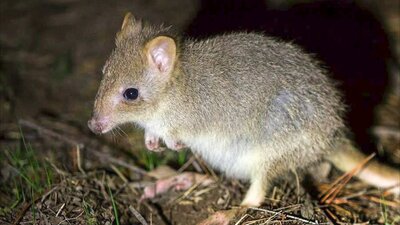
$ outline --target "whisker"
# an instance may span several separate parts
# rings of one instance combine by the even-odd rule
[[[115,134],[119,136],[120,136],[120,134],[118,130],[119,129],[114,128],[116,129],[113,129]]]
[[[117,143],[116,138],[115,131],[113,128],[111,131],[112,139],[112,141],[115,143]]]
[[[124,132],[122,131],[120,127],[116,127],[118,128],[116,129],[120,137],[124,137]]]
[[[120,131],[127,137],[128,137],[128,135],[124,130],[119,127],[117,127],[119,130]]]

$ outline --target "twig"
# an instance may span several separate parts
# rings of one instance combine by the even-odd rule
[[[41,200],[42,204],[46,198],[52,193],[60,187],[56,186],[50,190],[42,195]]]
[[[111,167],[117,175],[121,178],[124,183],[127,183],[128,181],[128,179],[124,176],[120,170],[113,165],[111,165]]]
[[[300,221],[304,223],[311,224],[315,224],[315,225],[320,224],[322,223],[317,223],[303,218],[288,214],[287,214],[283,212],[278,212],[271,210],[258,208],[252,207],[249,208],[258,211],[260,211],[271,214],[276,215],[281,215],[286,217],[292,219]]]
[[[38,132],[48,136],[51,137],[55,138],[73,146],[74,147],[78,146],[81,150],[84,146],[84,144],[72,139],[68,138],[65,137],[49,129],[38,125],[32,122],[26,120],[20,119],[19,123],[24,126],[29,127],[38,131]],[[92,149],[87,147],[85,147],[86,151],[90,152],[90,153],[107,162],[116,164],[126,168],[142,175],[147,175],[146,171],[138,167],[132,165],[113,157],[109,155]]]
[[[145,171],[145,170],[127,163],[126,162],[113,157],[108,154],[97,151],[90,149],[86,148],[86,150],[90,152],[91,154],[95,155],[105,161],[108,161],[109,163],[113,163],[126,168],[141,175],[147,175],[147,171]]]
[[[187,169],[188,166],[189,168],[190,164],[191,164],[195,161],[195,157],[193,156],[192,156],[184,163],[185,164],[181,166],[177,171],[179,173],[183,172],[186,168]]]
[[[298,209],[304,204],[293,204],[295,205],[291,205],[282,207],[275,209],[278,211],[283,211],[283,210],[287,212],[293,211]]]
[[[351,170],[341,176],[332,183],[328,189],[324,194],[321,200],[322,203],[326,203],[330,204],[336,197],[337,195],[350,180],[350,179],[362,169],[375,155],[375,153],[372,153],[371,155],[366,158]]]
[[[267,223],[263,222],[266,221],[265,218],[260,218],[262,219],[256,219],[243,223],[243,225],[250,225],[257,224],[261,224],[265,225]],[[282,221],[278,221],[280,222],[281,225],[282,223]]]
[[[300,181],[296,170],[294,169],[292,169],[292,172],[295,176],[296,181],[297,193],[297,202],[299,202],[301,198],[300,195]]]
[[[84,211],[83,210],[80,214],[75,217],[69,218],[67,218],[59,222],[58,225],[62,224],[63,222],[67,222],[72,220],[76,220],[77,219],[83,215]]]
[[[135,208],[130,205],[129,208],[130,211],[137,219],[142,225],[148,225],[148,224],[144,218]]]
[[[51,137],[61,140],[64,142],[69,144],[74,147],[78,145],[83,145],[83,144],[76,141],[72,139],[67,138],[51,130],[44,127],[38,125],[32,122],[22,119],[20,119],[19,122],[20,125],[24,126],[37,130],[38,132]],[[79,146],[81,147],[83,146]]]
[[[277,212],[268,218],[265,222],[268,223],[271,221],[279,215],[280,215],[281,211],[279,211]]]
[[[170,200],[167,204],[168,205],[173,204],[171,203],[179,202],[183,199],[189,196],[197,187],[201,185],[201,182],[197,182],[194,184],[187,190],[181,195],[174,199]]]
[[[329,224],[336,225],[337,223],[334,216],[333,218],[332,215],[329,214],[331,213],[328,208],[324,208],[326,209],[320,207],[322,213],[329,222]]]
[[[76,147],[77,164],[79,171],[83,174],[85,174],[85,172],[82,167],[81,156],[80,146],[78,144]]]
[[[34,204],[36,204],[37,201],[42,198],[42,196],[48,195],[46,194],[49,192],[50,192],[54,191],[54,187],[53,189],[45,191],[42,195],[38,196],[31,201],[32,202],[27,203],[23,206],[22,210],[19,211],[18,215],[12,224],[15,225],[20,224],[20,223],[28,209]]]
[[[332,204],[331,206],[336,210],[334,211],[340,215],[344,215],[348,217],[352,217],[352,213],[348,210],[344,208],[337,204]],[[339,221],[338,219],[337,221]],[[354,207],[354,204],[353,205]]]
[[[377,136],[381,136],[389,137],[393,136],[394,138],[399,139],[400,137],[400,130],[398,128],[386,126],[376,126],[372,128],[372,132]]]
[[[242,216],[235,224],[235,225],[239,225],[243,220],[249,216],[249,214],[246,214]]]
[[[378,198],[374,196],[361,196],[363,197],[374,202],[389,206],[393,207],[394,208],[400,208],[400,204],[399,202],[391,201],[383,199]]]
[[[366,190],[362,190],[362,191],[357,192],[349,195],[340,197],[340,199],[346,200],[362,196],[368,193]]]
[[[137,194],[137,192],[132,186],[128,185],[129,183],[128,179],[126,178],[118,168],[113,165],[111,165],[111,167],[123,181],[124,182],[124,186],[128,186],[129,189],[135,194]]]
[[[205,163],[204,162],[202,158],[195,154],[193,154],[196,159],[196,160],[199,164],[200,165],[202,170],[207,174],[211,175],[215,180],[218,180],[218,176],[216,174],[213,169],[212,169]]]
[[[66,203],[63,203],[62,205],[57,212],[55,216],[58,217],[58,216],[61,212],[64,207],[65,207]]]

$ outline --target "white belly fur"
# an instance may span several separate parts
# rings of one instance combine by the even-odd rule
[[[260,164],[260,151],[256,151],[257,149],[250,147],[248,143],[242,143],[232,142],[232,140],[226,139],[209,134],[207,135],[200,135],[183,141],[191,148],[194,153],[198,154],[212,167],[220,171],[225,173],[228,177],[232,177],[244,180],[249,180],[257,169],[262,169],[255,166]]]
[[[216,169],[221,172],[225,173],[227,176],[243,180],[249,180],[255,172],[261,169],[260,166],[265,159],[261,158],[266,156],[260,153],[265,152],[265,149],[259,150],[260,147],[256,148],[252,143],[240,142],[236,142],[228,138],[221,137],[219,134],[218,136],[211,134],[182,137],[178,138],[195,153],[201,156],[211,167]],[[145,129],[150,131],[162,139],[168,138],[168,130],[157,121],[151,122],[153,123],[141,124]]]

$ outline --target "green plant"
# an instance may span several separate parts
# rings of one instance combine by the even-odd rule
[[[27,143],[21,131],[20,132],[21,138],[19,144],[13,148],[5,149],[0,152],[0,160],[5,163],[3,164],[8,166],[10,172],[9,181],[2,182],[1,191],[5,193],[9,200],[9,205],[7,205],[0,207],[0,215],[8,214],[12,210],[24,202],[32,202],[52,186],[54,178],[54,176],[49,164],[45,161],[39,161],[31,145]],[[34,204],[33,203],[31,209],[34,213],[36,210]]]
[[[187,158],[188,152],[187,150],[183,150],[183,151],[178,152],[177,159],[178,165],[181,166],[186,162]]]
[[[114,201],[113,195],[111,191],[110,187],[108,187],[108,190],[112,204],[113,210],[114,215],[115,219],[117,225],[120,225],[118,211],[115,200]]]
[[[393,218],[392,219],[391,223],[390,220],[388,217],[388,212],[387,205],[382,203],[380,203],[381,213],[382,216],[384,221],[384,225],[391,225],[398,224],[398,223],[400,220],[400,216],[397,216]],[[382,194],[381,199],[384,203],[385,200],[383,195]]]
[[[92,208],[91,204],[84,200],[83,198],[83,203],[82,207],[84,210],[85,215],[85,219],[88,225],[97,225],[98,223],[97,219],[95,215],[94,209]]]
[[[140,150],[139,155],[139,162],[144,165],[147,170],[152,170],[157,167],[157,166],[162,165],[167,163],[168,159],[167,157],[163,157],[163,155],[159,153],[153,152],[146,150],[142,149],[144,150]]]

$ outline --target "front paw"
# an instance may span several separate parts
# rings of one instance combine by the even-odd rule
[[[180,141],[172,140],[165,140],[165,143],[168,148],[172,150],[178,151],[182,149],[188,147],[185,144]]]
[[[146,132],[145,135],[145,145],[148,150],[153,151],[160,151],[159,137],[158,137],[155,135],[148,132]]]

